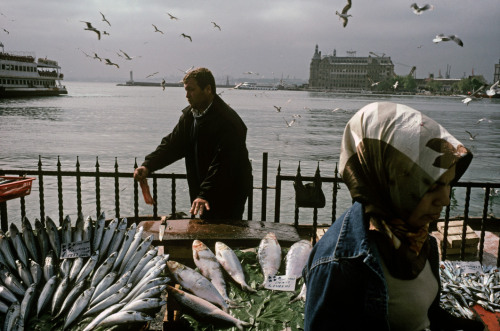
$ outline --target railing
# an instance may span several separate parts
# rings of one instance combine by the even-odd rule
[[[76,188],[70,192],[76,194],[76,210],[78,215],[82,215],[82,178],[93,178],[95,187],[95,207],[96,215],[100,215],[102,210],[101,187],[101,179],[108,178],[113,179],[114,207],[115,218],[123,217],[120,210],[120,179],[125,178],[132,180],[133,172],[120,172],[118,162],[115,157],[114,172],[104,172],[100,171],[99,161],[96,157],[95,171],[81,171],[78,156],[75,171],[63,171],[59,157],[57,163],[57,170],[44,170],[40,156],[37,170],[11,169],[0,169],[0,175],[36,176],[38,185],[40,219],[45,219],[45,178],[55,178],[57,185],[57,192],[58,216],[61,224],[64,218],[63,178],[74,178]],[[463,215],[459,218],[463,221],[460,259],[465,259],[465,253],[466,228],[470,225],[476,229],[480,230],[479,255],[479,261],[482,262],[485,242],[485,232],[490,231],[500,232],[500,220],[489,214],[488,209],[492,202],[490,198],[495,189],[500,187],[500,183],[472,182],[458,182],[455,187],[465,188],[464,207]],[[294,182],[300,174],[300,163],[295,175],[281,174],[281,161],[278,167],[275,179],[275,186],[268,185],[268,154],[263,152],[262,173],[261,186],[254,186],[249,195],[247,203],[247,220],[253,220],[254,191],[261,191],[260,221],[267,221],[267,198],[269,190],[275,190],[274,209],[274,222],[279,223],[281,219],[282,192],[284,182]],[[177,184],[179,180],[186,181],[187,175],[181,174],[151,173],[153,199],[158,202],[158,180],[170,180],[171,195],[170,206],[170,211],[173,216],[176,212]],[[338,192],[343,183],[336,167],[333,177],[320,177],[322,183],[332,183],[331,197],[327,198],[328,204],[331,208],[328,218],[322,218],[328,224],[322,223],[321,226],[332,224],[337,219],[337,210]],[[475,187],[484,189],[484,195],[482,211],[480,216],[470,216],[471,191]],[[133,216],[125,215],[133,221],[139,221],[141,217],[139,205],[139,192],[138,183],[134,181],[133,188]],[[8,229],[7,202],[0,202],[0,227],[5,233]],[[314,243],[316,239],[316,232],[318,225],[318,208],[309,208],[313,213],[312,225],[310,234]],[[445,220],[444,243],[447,239],[450,216],[450,206],[448,206],[445,213]],[[299,211],[301,207],[295,204],[294,217],[294,226],[298,228],[303,225],[299,223]],[[26,200],[22,196],[19,200],[21,218],[26,216]],[[150,219],[159,219],[157,204],[153,206],[153,213]],[[315,176],[301,176],[303,181],[313,181]],[[500,266],[500,247],[497,255],[497,266]],[[446,259],[446,245],[442,251],[442,259]],[[318,162],[316,173],[320,171]],[[133,169],[137,167],[136,161]]]

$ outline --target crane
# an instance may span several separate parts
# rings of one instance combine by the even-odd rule
[[[376,53],[370,51],[369,54],[371,54],[377,57],[384,57],[385,55],[385,53],[382,53],[382,55],[380,55]]]

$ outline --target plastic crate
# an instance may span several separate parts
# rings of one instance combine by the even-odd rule
[[[0,176],[0,202],[4,202],[8,200],[28,195],[30,194],[32,185],[32,181],[36,178],[20,177],[4,176]]]

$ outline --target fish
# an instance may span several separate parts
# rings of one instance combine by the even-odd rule
[[[26,289],[25,287],[17,277],[13,274],[4,266],[0,266],[0,278],[3,283],[11,292],[20,296],[23,296]]]
[[[40,264],[33,260],[31,260],[30,263],[30,272],[32,276],[33,280],[34,283],[38,285],[42,281],[43,275],[43,271],[41,266],[40,265]]]
[[[38,242],[38,246],[40,249],[40,257],[39,261],[36,261],[41,264],[44,260],[50,249],[50,243],[48,235],[44,226],[40,220],[36,219],[35,220],[35,221],[36,238]]]
[[[91,286],[91,287],[87,289],[77,298],[75,302],[70,309],[65,320],[64,326],[64,330],[65,329],[75,321],[82,313],[86,308],[95,289],[95,288]]]
[[[34,305],[38,298],[36,288],[37,284],[33,283],[27,289],[21,302],[20,311],[20,317],[25,323],[27,322],[30,315],[30,313]]]
[[[30,271],[20,260],[16,260],[17,270],[18,274],[25,285],[28,286],[32,284],[33,283],[33,279]]]
[[[80,271],[77,277],[76,278],[75,282],[78,283],[84,280],[94,269],[97,264],[99,257],[99,251],[95,251],[90,257]]]
[[[105,228],[102,239],[100,243],[99,250],[101,254],[100,260],[102,261],[105,257],[107,257],[108,248],[110,244],[114,234],[114,232],[118,224],[118,218],[114,218],[114,219],[110,221],[107,227]]]
[[[128,261],[125,257],[123,261],[127,261],[125,267],[120,271],[120,275],[121,274],[129,270],[133,270],[147,251],[152,242],[153,238],[153,235],[150,235],[142,241],[135,251],[131,258]]]
[[[16,303],[11,304],[7,312],[5,317],[5,321],[3,326],[3,330],[14,330],[14,327],[16,322],[20,315],[21,306],[18,302],[14,302]]]
[[[73,260],[74,259],[66,258],[60,263],[59,268],[59,270],[61,278],[63,278],[67,275],[69,275],[72,266]]]
[[[169,285],[167,285],[168,294],[175,298],[175,300],[183,306],[187,308],[200,318],[229,324],[235,326],[239,330],[244,330],[244,328],[252,325],[250,323],[237,319],[210,302],[197,296],[175,288]]]
[[[9,238],[5,236],[4,232],[0,232],[0,252],[2,253],[8,267],[12,270],[16,270],[17,267],[15,263],[15,259],[14,256],[15,256],[10,247]]]
[[[9,227],[10,241],[11,239],[12,246],[13,244],[15,254],[25,267],[26,266],[28,265],[28,257],[29,253],[27,248],[17,227],[14,223],[11,223]]]
[[[62,233],[61,239],[61,243],[66,244],[70,244],[68,243],[72,242],[72,235],[71,220],[69,216],[70,215],[66,215],[62,223],[62,228],[61,235]]]
[[[54,252],[55,251],[50,250],[46,257],[43,268],[43,273],[45,281],[48,281],[51,277],[55,275],[55,262],[54,262],[56,258]]]
[[[138,263],[133,270],[133,271],[129,280],[129,282],[133,283],[135,285],[141,280],[137,278],[139,274],[143,269],[147,263],[157,255],[158,251],[158,246],[155,247],[147,251],[145,255],[140,259]]]
[[[128,271],[119,278],[114,284],[110,286],[101,293],[91,300],[90,304],[91,306],[98,302],[99,302],[113,294],[117,292],[118,290],[126,285],[131,274],[131,271]]]
[[[93,231],[93,222],[91,217],[89,215],[85,220],[83,224],[82,241],[89,241],[92,245]]]
[[[120,310],[125,304],[126,303],[117,303],[107,308],[100,313],[95,317],[92,320],[83,330],[84,331],[88,331],[92,330],[104,319],[110,315]]]
[[[101,321],[96,327],[102,327],[114,325],[118,325],[125,324],[133,322],[147,322],[153,320],[152,317],[142,312],[126,311],[114,313],[110,315]]]
[[[82,292],[83,292],[88,285],[88,281],[87,280],[83,280],[81,281],[76,283],[71,289],[64,300],[59,311],[54,317],[54,319],[59,317],[64,312],[71,307],[71,306]]]
[[[127,283],[124,287],[120,288],[117,292],[111,295],[105,299],[99,302],[92,306],[87,310],[85,311],[83,315],[84,317],[99,313],[105,309],[112,305],[120,302],[120,300],[124,298],[130,291],[132,287],[132,283]]]
[[[5,302],[0,301],[0,313],[4,313],[3,314],[7,313],[9,306],[6,305],[8,304],[3,303]]]
[[[169,260],[167,263],[167,267],[177,283],[181,285],[183,289],[185,289],[193,294],[214,304],[221,308],[222,310],[227,312],[229,308],[227,303],[209,279],[193,269],[176,261]]]
[[[163,269],[156,269],[151,272],[148,276],[136,285],[135,285],[128,295],[119,302],[129,301],[133,299],[140,293],[150,288],[160,285],[165,284],[170,281],[170,277],[158,277]]]
[[[94,228],[93,232],[92,245],[92,249],[94,252],[99,250],[100,245],[101,243],[105,228],[105,214],[103,211],[97,219]]]
[[[38,299],[37,306],[37,316],[40,316],[40,314],[47,305],[51,302],[52,296],[56,288],[57,284],[57,276],[54,275],[46,282],[42,290]]]
[[[83,241],[84,225],[84,220],[82,215],[79,215],[75,224],[75,227],[73,232],[72,233],[72,242],[78,242]]]
[[[136,223],[133,223],[125,233],[121,246],[118,253],[117,259],[116,259],[112,270],[119,270],[120,267],[130,245],[134,239],[134,236],[136,232]]]
[[[166,267],[166,262],[169,258],[169,254],[163,254],[165,255],[161,255],[157,256],[150,260],[140,272],[137,277],[139,279],[143,279],[147,273],[151,270],[156,267],[162,266]]]
[[[162,285],[155,286],[148,289],[137,295],[133,300],[138,300],[146,298],[151,298],[156,297],[161,295],[166,288],[167,286],[166,284],[162,284]]]
[[[11,303],[17,302],[18,300],[17,298],[12,291],[9,290],[6,286],[0,285],[0,298],[5,300]]]
[[[304,283],[301,288],[300,292],[293,298],[290,301],[290,303],[301,300],[305,302],[306,298],[307,288],[306,289],[306,284]]]
[[[95,290],[92,296],[91,301],[94,299],[112,284],[115,280],[117,276],[117,272],[109,272],[109,273],[105,275],[103,279],[96,285]]]
[[[75,280],[82,268],[85,262],[85,258],[81,257],[76,257],[78,258],[75,258],[72,264],[71,268],[69,272],[69,276],[71,281]]]
[[[123,256],[123,261],[129,261],[132,257],[134,254],[137,248],[141,243],[142,238],[142,234],[144,230],[143,226],[140,226],[135,233],[134,237],[127,250],[124,257]],[[122,263],[120,267],[119,272],[121,274],[125,273],[123,271],[127,265],[127,263]]]
[[[142,299],[135,299],[132,301],[128,303],[121,309],[119,310],[124,311],[128,311],[126,310],[135,311],[145,311],[158,308],[166,304],[167,302],[160,298],[144,298]]]
[[[302,271],[306,264],[309,256],[312,249],[312,243],[308,240],[301,240],[294,243],[290,248],[285,257],[285,276],[300,278],[302,275]]]
[[[281,263],[281,248],[279,243],[274,233],[270,231],[260,242],[258,249],[257,254],[258,261],[261,267],[264,277],[264,281],[260,286],[261,288],[266,286],[269,277],[276,275],[280,267]]]
[[[237,257],[234,251],[228,246],[222,242],[219,241],[215,243],[215,255],[218,261],[221,265],[237,284],[239,284],[242,288],[244,290],[251,292],[255,292],[257,291],[246,283],[244,272],[241,263]]]
[[[54,316],[60,309],[63,303],[69,288],[70,284],[70,280],[69,275],[68,275],[63,278],[63,279],[58,285],[55,290],[51,303],[51,314]]]
[[[108,249],[109,252],[118,252],[118,250],[124,238],[125,232],[127,229],[127,224],[128,222],[126,218],[122,218],[122,220],[118,222],[117,226],[116,227]]]
[[[111,269],[116,258],[117,254],[117,252],[112,252],[106,259],[94,272],[91,281],[91,287],[95,287],[108,273]]]
[[[38,248],[36,246],[36,240],[31,223],[27,217],[23,217],[22,220],[22,236],[27,249],[32,260],[37,261],[35,262],[40,263],[40,256]]]
[[[57,259],[58,257],[59,259],[61,252],[61,239],[56,225],[52,219],[48,216],[46,216],[45,224],[45,228],[49,239],[50,246],[54,252]]]

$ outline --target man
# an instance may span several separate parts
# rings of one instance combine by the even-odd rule
[[[134,171],[134,178],[138,181],[145,179],[150,173],[173,163],[181,158],[185,158],[186,169],[190,195],[191,205],[190,213],[206,220],[215,219],[242,219],[245,203],[252,186],[252,172],[246,145],[246,137],[247,129],[244,123],[237,113],[224,102],[216,93],[215,79],[209,69],[203,68],[198,68],[187,73],[183,80],[187,100],[190,105],[184,109],[178,123],[170,134],[163,138],[156,150],[145,157],[145,161]]]

